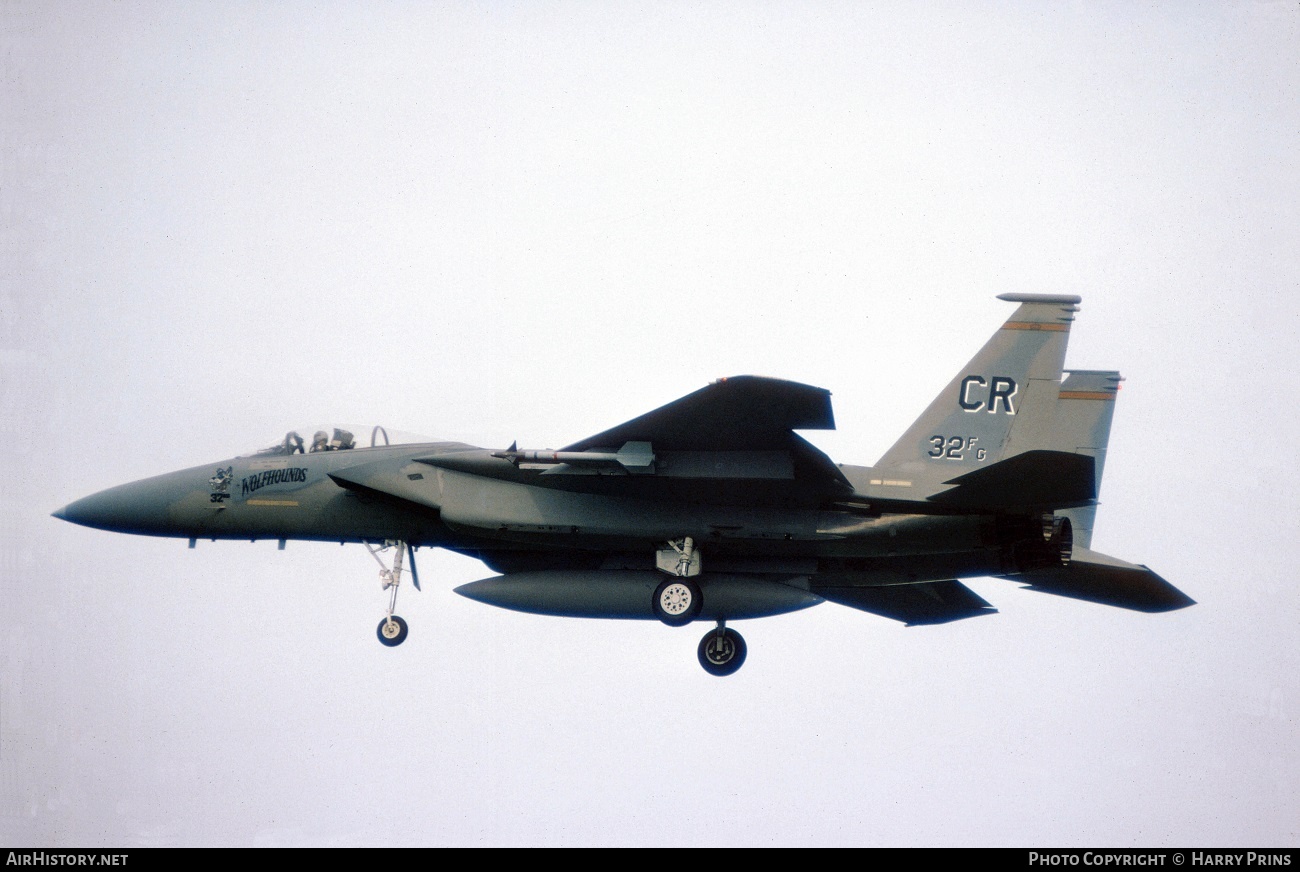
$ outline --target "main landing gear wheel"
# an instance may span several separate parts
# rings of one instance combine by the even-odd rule
[[[681,626],[690,622],[699,615],[703,604],[702,594],[697,584],[686,578],[673,578],[663,582],[656,588],[652,601],[652,608],[655,616],[664,623],[673,626]]]
[[[401,617],[394,615],[381,620],[377,629],[378,640],[385,646],[392,647],[399,645],[408,637],[408,627],[406,623]]]
[[[712,675],[723,676],[733,674],[743,665],[748,650],[742,636],[734,630],[720,626],[717,630],[711,631],[703,637],[698,648],[698,659],[703,668]]]

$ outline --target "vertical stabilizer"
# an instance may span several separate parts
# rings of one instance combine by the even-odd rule
[[[1053,448],[1053,428],[1069,331],[1080,297],[1060,295],[1002,294],[999,299],[1020,304],[1014,313],[931,403],[929,407],[873,468],[873,474],[911,496],[919,490],[933,494],[943,483],[1029,450]]]
[[[1051,448],[1055,450],[1090,456],[1095,460],[1095,483],[1100,486],[1116,399],[1122,377],[1115,371],[1081,371],[1069,371],[1059,391]],[[1097,506],[1092,505],[1066,510],[1060,513],[1071,518],[1075,543],[1085,548],[1090,547]]]

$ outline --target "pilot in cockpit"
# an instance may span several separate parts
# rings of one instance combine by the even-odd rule
[[[352,433],[336,427],[333,432],[333,438],[324,430],[317,431],[314,435],[310,449],[310,453],[329,451],[349,450],[355,447],[355,440]]]
[[[303,440],[301,436],[295,431],[290,431],[285,437],[279,449],[276,453],[291,455],[297,453],[304,453]]]

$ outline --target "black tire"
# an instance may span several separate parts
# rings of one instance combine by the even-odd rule
[[[394,647],[401,644],[408,636],[408,626],[402,618],[395,615],[390,618],[397,630],[394,635],[390,628],[390,634],[386,635],[385,631],[389,623],[389,618],[382,619],[377,628],[377,635],[380,642],[387,647]]]
[[[652,600],[652,609],[656,618],[670,626],[682,626],[691,622],[700,614],[703,603],[702,594],[698,585],[692,580],[685,578],[673,578],[663,582],[656,588]]]
[[[709,673],[716,676],[725,676],[735,673],[743,664],[747,654],[747,647],[742,636],[733,629],[726,628],[720,638],[716,630],[710,631],[701,641],[697,651],[700,664]]]

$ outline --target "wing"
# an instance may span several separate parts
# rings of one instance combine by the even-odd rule
[[[599,448],[617,449],[628,442],[649,442],[658,450],[681,451],[749,451],[782,450],[788,448],[795,429],[830,430],[835,428],[829,390],[784,380],[754,376],[739,376],[719,380],[687,396],[568,447],[566,451],[584,451]]]
[[[759,376],[739,376],[719,380],[667,405],[569,446],[570,453],[617,449],[630,443],[648,445],[654,456],[654,474],[614,478],[559,474],[540,476],[537,482],[543,486],[671,501],[684,500],[720,504],[812,506],[852,492],[852,487],[832,460],[793,431],[800,429],[835,429],[829,390],[803,384]]]
[[[909,626],[944,623],[977,616],[996,613],[996,609],[966,586],[955,580],[910,584],[867,587],[853,586],[851,577],[844,577],[839,584],[834,577],[828,577],[826,582],[819,582],[815,577],[812,587],[814,593],[829,601],[903,622]]]
[[[661,501],[721,505],[812,507],[852,493],[852,486],[833,461],[793,431],[797,429],[834,429],[829,390],[792,382],[753,376],[725,378],[667,405],[557,451],[507,450],[422,458],[423,462],[448,469],[554,490]]]

